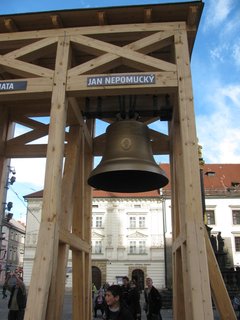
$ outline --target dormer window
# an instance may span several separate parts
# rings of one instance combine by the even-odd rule
[[[208,171],[204,174],[211,177],[212,177],[216,175],[217,174],[213,171]]]
[[[234,187],[238,187],[240,184],[240,182],[231,182],[231,186]]]

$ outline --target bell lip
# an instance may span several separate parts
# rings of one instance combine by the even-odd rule
[[[146,192],[155,190],[160,189],[167,185],[169,181],[164,171],[156,173],[157,172],[142,170],[117,170],[119,171],[113,170],[115,171],[101,172],[93,175],[89,177],[88,182],[89,185],[96,189],[110,192],[129,193],[135,193]],[[138,179],[133,178],[132,183],[127,183],[131,180],[131,176],[136,174],[138,175]],[[126,177],[126,183],[123,184],[123,177]],[[146,179],[146,176],[151,179]],[[110,180],[108,176],[111,176]]]

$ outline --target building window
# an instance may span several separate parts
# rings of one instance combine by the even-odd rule
[[[215,211],[213,210],[206,210],[207,224],[208,225],[215,225]]]
[[[92,227],[95,228],[102,228],[103,226],[103,217],[101,216],[93,216],[92,219]]]
[[[139,241],[139,254],[143,254],[146,253],[146,242],[144,241]]]
[[[139,217],[139,228],[145,228],[145,217]]]
[[[136,217],[130,217],[130,228],[136,228]]]
[[[101,228],[102,226],[102,217],[96,217],[96,228]]]
[[[13,255],[12,260],[15,261],[17,260],[17,253],[15,249],[13,252]]]
[[[145,254],[146,252],[146,241],[145,241],[139,240],[141,241],[130,241],[129,246],[129,254]]]
[[[240,252],[240,236],[236,236],[235,239],[235,248],[236,252]]]
[[[13,250],[11,248],[9,251],[9,260],[12,261],[13,259]]]
[[[136,254],[137,252],[136,241],[130,241],[130,247],[129,245],[130,253],[131,254]]]
[[[95,241],[94,253],[97,254],[103,253],[102,252],[102,241]]]
[[[133,218],[133,216],[131,217],[130,218],[130,228],[145,228],[145,219],[146,221],[145,217],[140,216],[139,218],[138,216],[138,218],[134,216]]]
[[[239,225],[240,223],[240,210],[232,210],[233,224],[235,225]]]

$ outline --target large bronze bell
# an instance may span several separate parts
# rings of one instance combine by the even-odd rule
[[[127,193],[143,192],[157,189],[165,186],[168,182],[165,172],[157,165],[153,157],[148,127],[143,123],[133,120],[120,120],[108,126],[106,133],[106,144],[104,153],[101,161],[97,167],[92,171],[88,180],[89,185],[98,189],[107,191]]]

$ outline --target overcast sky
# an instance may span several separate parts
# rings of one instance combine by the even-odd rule
[[[197,130],[199,142],[203,147],[203,156],[206,163],[240,163],[240,76],[240,0],[206,0],[192,56],[191,63]],[[55,0],[43,0],[39,1],[33,0],[1,0],[0,14],[26,13],[27,12],[96,7],[164,3],[181,1],[146,1],[122,0],[114,1],[103,0],[99,1]],[[15,206],[22,203],[22,196],[43,188],[44,170],[40,170],[43,160],[14,160],[11,164],[15,166],[17,173],[17,181],[10,189],[8,197],[9,202],[14,199]],[[24,215],[25,208],[22,204],[22,214]]]

